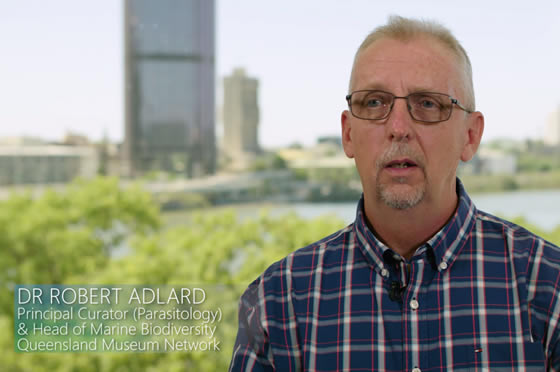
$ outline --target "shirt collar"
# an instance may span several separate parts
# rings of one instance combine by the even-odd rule
[[[435,265],[439,271],[445,270],[450,267],[468,239],[471,231],[475,225],[476,207],[466,192],[460,180],[457,178],[456,189],[459,200],[458,206],[452,218],[431,238],[422,246],[420,246],[414,256],[420,255],[429,250],[433,252],[428,255],[433,256]],[[365,218],[363,194],[357,206],[356,218],[354,224],[354,229],[360,250],[370,265],[375,269],[380,272],[385,268],[384,264],[383,253],[390,248],[380,241],[369,228]]]

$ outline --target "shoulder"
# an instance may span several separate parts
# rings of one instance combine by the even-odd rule
[[[283,272],[293,275],[305,274],[316,269],[318,265],[328,264],[333,255],[339,256],[352,238],[354,223],[334,233],[295,251],[273,264],[263,273],[263,277],[267,279]]]
[[[533,250],[538,246],[542,246],[546,247],[549,254],[560,259],[560,249],[559,247],[536,234],[517,224],[477,209],[476,216],[477,223],[476,234],[481,234],[480,238],[491,240],[496,239],[503,240],[504,244],[511,245],[516,251],[520,250],[524,251],[529,250]]]
[[[560,248],[551,242],[517,224],[482,211],[477,211],[476,224],[474,231],[474,237],[477,241],[477,249],[484,249],[485,255],[500,257],[508,256],[513,261],[517,275],[523,275],[528,282],[534,281],[551,283],[556,287],[560,286]]]
[[[319,240],[297,250],[269,266],[250,286],[257,286],[262,284],[269,289],[272,287],[283,287],[286,282],[296,280],[300,282],[304,282],[312,276],[318,268],[327,268],[335,262],[339,262],[344,250],[354,238],[354,222],[344,228]]]

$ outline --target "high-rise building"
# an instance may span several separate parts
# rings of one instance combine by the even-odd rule
[[[124,22],[125,28],[125,117],[124,170],[130,177],[156,170],[185,174],[191,178],[215,172],[216,157],[215,134],[215,53],[214,0],[125,0]]]
[[[544,137],[544,143],[551,146],[560,146],[560,104],[558,108],[549,115]]]
[[[232,163],[234,168],[243,168],[259,152],[258,135],[259,112],[257,94],[258,96],[258,81],[254,78],[247,77],[244,70],[239,68],[234,70],[233,74],[224,78],[224,106],[223,110],[224,132],[224,151]]]

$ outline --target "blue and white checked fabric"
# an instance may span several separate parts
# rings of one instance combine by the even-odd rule
[[[240,301],[238,334],[231,364],[230,371],[483,371],[560,371],[560,249],[519,226],[477,210],[458,179],[459,206],[452,219],[407,261],[396,255],[367,228],[363,213],[363,200],[359,203],[355,222],[338,232],[293,253],[269,267],[245,292]],[[399,294],[391,299],[391,284],[403,288]]]

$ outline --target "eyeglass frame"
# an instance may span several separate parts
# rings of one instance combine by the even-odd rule
[[[455,105],[461,109],[469,114],[475,112],[466,108],[455,98],[449,95],[444,93],[423,91],[410,93],[406,96],[397,96],[390,92],[374,89],[366,89],[364,90],[360,90],[354,91],[349,94],[345,97],[349,107],[351,114],[355,117],[362,120],[383,120],[387,118],[391,113],[393,109],[396,99],[405,99],[407,104],[407,110],[412,119],[416,121],[426,123],[433,124],[442,122],[446,121],[450,119],[453,111],[453,106]],[[411,95],[415,95],[417,94],[436,94],[448,97],[450,100],[451,104],[448,117],[445,119],[436,121],[432,121],[420,120],[414,117],[411,111],[411,107],[408,100]],[[388,94],[393,97],[391,105],[386,115],[380,118],[363,118],[358,116],[353,112],[351,99],[354,94],[360,92],[379,92],[383,93]]]

